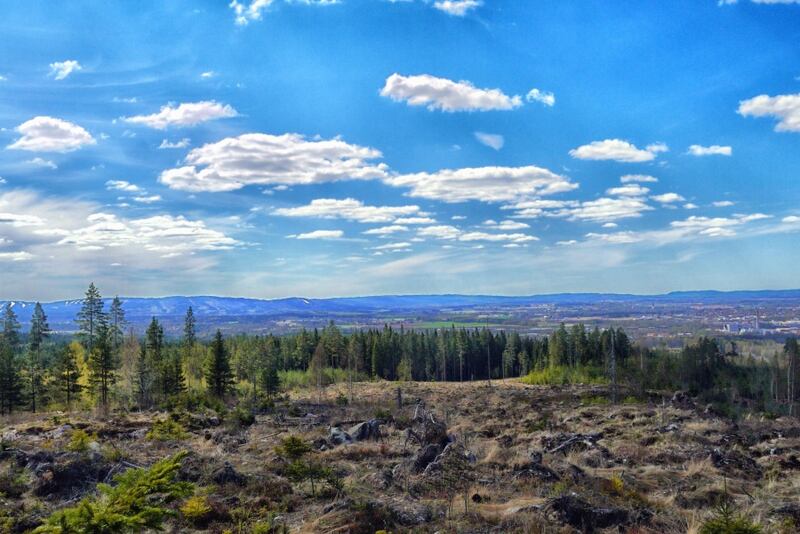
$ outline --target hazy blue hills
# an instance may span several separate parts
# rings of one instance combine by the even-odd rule
[[[654,295],[644,295],[601,293],[569,293],[521,296],[465,295],[393,295],[318,299],[290,298],[264,300],[245,298],[206,296],[130,297],[122,297],[127,316],[132,321],[139,322],[153,316],[164,318],[182,316],[190,305],[198,318],[254,317],[273,318],[311,318],[362,315],[371,315],[411,311],[428,312],[440,309],[456,309],[490,307],[494,308],[527,306],[547,304],[595,304],[604,302],[629,303],[677,303],[681,302],[724,303],[750,303],[759,301],[800,300],[800,289],[789,290],[719,291],[685,291]],[[52,324],[67,324],[73,321],[81,306],[81,299],[41,303]],[[28,323],[34,303],[29,301],[11,301],[15,311],[23,323]],[[105,299],[107,308],[111,299]],[[7,301],[0,301],[1,306]]]

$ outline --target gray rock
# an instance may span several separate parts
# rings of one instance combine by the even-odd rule
[[[330,427],[328,439],[333,445],[338,445],[354,443],[352,437],[345,431],[338,427]]]

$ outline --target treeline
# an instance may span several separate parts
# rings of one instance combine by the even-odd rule
[[[197,340],[193,310],[186,311],[182,337],[166,340],[162,325],[154,317],[141,338],[127,330],[123,302],[114,297],[107,311],[97,288],[91,283],[76,319],[78,332],[70,343],[52,340],[44,309],[36,303],[29,331],[23,334],[13,309],[8,303],[3,311],[3,328],[0,340],[0,414],[19,409],[36,411],[55,406],[69,409],[74,405],[108,407],[112,401],[119,407],[146,409],[194,396],[223,399],[234,393],[248,397],[271,396],[279,390],[282,380],[299,373],[311,384],[321,386],[336,379],[351,381],[365,379],[435,381],[471,381],[523,376],[532,383],[602,382],[642,394],[647,390],[685,390],[712,400],[747,403],[766,411],[792,411],[796,397],[798,346],[795,339],[788,340],[782,354],[775,354],[771,361],[758,361],[738,355],[735,345],[704,338],[680,351],[644,348],[632,343],[622,329],[588,330],[581,324],[559,327],[550,336],[532,337],[486,329],[446,328],[420,331],[387,326],[344,334],[333,322],[325,327],[282,336],[239,335],[224,339],[219,330],[209,343]]]

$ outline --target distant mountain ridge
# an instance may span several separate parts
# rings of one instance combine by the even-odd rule
[[[128,319],[140,321],[150,317],[181,317],[190,305],[197,317],[221,317],[309,318],[342,315],[355,315],[418,310],[453,309],[486,306],[508,307],[547,304],[571,304],[609,302],[681,302],[724,303],[800,299],[800,289],[785,290],[699,291],[680,291],[654,295],[645,295],[606,293],[564,293],[521,296],[467,295],[450,294],[434,295],[394,295],[311,299],[296,297],[276,299],[261,299],[208,296],[121,297]],[[41,303],[52,324],[66,324],[74,320],[81,306],[80,298]],[[21,322],[28,323],[35,304],[31,301],[10,301]],[[104,299],[107,309],[112,299]],[[5,306],[6,301],[0,301],[0,306]]]

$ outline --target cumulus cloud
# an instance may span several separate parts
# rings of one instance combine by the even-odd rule
[[[249,2],[236,0],[232,0],[229,6],[234,12],[236,24],[244,26],[253,21],[261,20],[263,12],[267,10],[276,0],[252,0]],[[341,0],[284,0],[288,3],[297,3],[306,5],[325,6],[338,4]]]
[[[82,67],[77,60],[64,60],[66,61],[56,62],[50,64],[50,76],[57,80],[62,80],[68,77],[71,73],[82,70]]]
[[[538,241],[537,237],[521,233],[491,233],[479,231],[464,231],[452,225],[438,225],[420,228],[417,232],[418,237],[428,237],[445,240],[454,240],[466,242],[480,241],[495,242],[507,242],[522,243],[532,241]]]
[[[470,11],[482,5],[481,0],[436,0],[434,3],[434,8],[453,16],[463,17]]]
[[[662,204],[672,204],[677,202],[681,202],[687,200],[682,196],[673,192],[670,192],[662,194],[653,196],[650,198]]]
[[[46,116],[37,116],[17,126],[16,131],[23,135],[6,148],[12,149],[41,152],[68,152],[76,150],[84,146],[96,144],[95,139],[82,127],[73,123],[57,118]]]
[[[555,96],[552,92],[542,91],[536,88],[532,88],[527,94],[525,99],[529,102],[538,102],[544,104],[545,106],[552,107],[556,102]]]
[[[390,226],[385,226],[371,229],[364,232],[363,233],[367,235],[377,235],[382,236],[389,235],[400,232],[408,231],[408,227],[403,225],[388,225]]]
[[[161,173],[159,180],[173,189],[214,192],[237,190],[248,185],[300,185],[356,179],[373,179],[387,176],[386,164],[374,164],[369,161],[382,157],[381,152],[375,149],[347,143],[339,138],[327,140],[307,140],[304,136],[297,134],[272,135],[259,133],[253,133],[228,138],[193,149],[185,159],[186,166],[166,170]]]
[[[387,177],[383,180],[391,186],[410,188],[409,196],[453,202],[462,202],[470,200],[489,202],[511,201],[526,196],[550,195],[576,189],[578,185],[570,181],[567,177],[556,174],[546,169],[534,166],[524,167],[490,167],[447,169],[432,173],[425,172]]]
[[[644,187],[637,183],[631,183],[619,187],[611,188],[606,191],[608,195],[621,196],[644,196],[648,194],[651,189]]]
[[[504,145],[504,136],[497,134],[492,134],[481,132],[475,132],[474,134],[477,140],[482,144],[491,148],[495,150],[500,150]]]
[[[616,198],[603,197],[589,201],[567,200],[549,200],[535,199],[502,206],[502,210],[515,210],[513,217],[523,219],[545,217],[565,218],[574,221],[605,222],[628,218],[639,218],[642,213],[654,209],[646,203],[645,199],[639,196],[624,196]]]
[[[369,206],[358,200],[352,198],[342,199],[314,199],[308,205],[289,208],[279,208],[273,211],[273,215],[289,217],[310,217],[330,219],[337,218],[365,223],[381,223],[398,222],[399,217],[412,215],[420,212],[420,207],[415,205],[397,206]]]
[[[729,207],[734,205],[735,203],[734,202],[727,200],[723,200],[725,201],[716,201],[712,202],[712,206],[717,207]]]
[[[27,261],[33,258],[33,255],[26,251],[17,251],[13,252],[0,252],[0,262],[14,262]]]
[[[435,224],[436,220],[430,217],[425,216],[423,217],[400,217],[393,221],[397,224],[408,225]]]
[[[344,233],[342,230],[317,230],[312,232],[297,234],[299,235],[289,236],[300,240],[329,239],[338,239],[343,237]]]
[[[161,143],[158,147],[158,149],[171,149],[184,148],[188,147],[191,142],[189,138],[183,138],[179,140],[172,142],[164,138]]]
[[[774,96],[760,95],[747,100],[741,101],[738,109],[738,113],[744,116],[761,117],[772,117],[778,120],[774,130],[781,132],[800,132],[800,93]]]
[[[238,115],[237,111],[229,105],[211,101],[202,101],[193,103],[169,104],[161,107],[159,112],[148,115],[133,116],[124,118],[126,122],[143,125],[154,129],[163,130],[173,126],[181,127],[194,125],[213,120],[234,117]]]
[[[405,101],[411,106],[425,106],[430,110],[440,110],[449,112],[470,111],[509,110],[522,106],[521,96],[508,96],[499,89],[484,89],[478,88],[468,81],[454,81],[425,74],[421,75],[406,76],[395,73],[387,78],[380,94],[395,101]]]
[[[485,226],[501,230],[508,231],[526,229],[530,227],[529,225],[520,221],[504,220],[499,222],[492,220],[487,220],[482,224]]]
[[[105,182],[106,189],[111,190],[115,190],[129,192],[137,192],[141,191],[140,187],[127,181],[123,180],[109,180]]]
[[[694,156],[708,156],[713,155],[732,156],[732,147],[728,146],[715,145],[707,146],[695,145],[689,146],[688,153]]]
[[[629,163],[636,162],[644,162],[651,161],[656,158],[658,153],[664,152],[668,151],[668,147],[662,143],[656,143],[649,145],[643,149],[638,148],[630,142],[618,139],[607,139],[602,141],[595,141],[588,144],[576,148],[569,151],[569,155],[576,159],[589,160],[610,160]]]
[[[138,203],[150,204],[161,201],[162,197],[159,195],[140,195],[132,198],[132,200]]]

